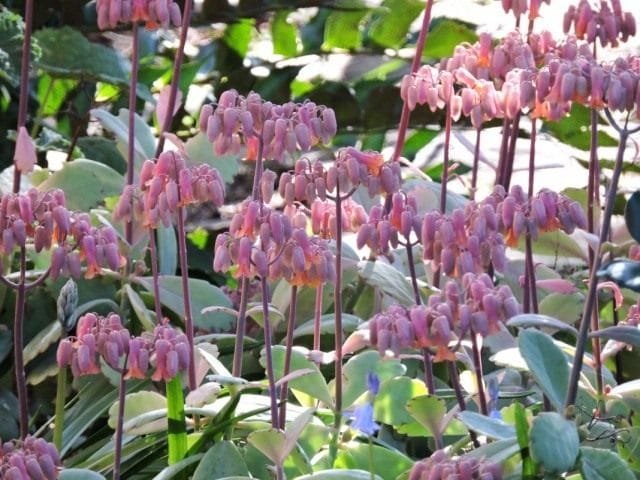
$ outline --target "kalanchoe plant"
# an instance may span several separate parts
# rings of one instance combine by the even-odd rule
[[[39,479],[54,480],[58,478],[61,467],[61,461],[58,453],[53,444],[48,442],[41,438],[37,438],[30,436],[26,436],[23,440],[15,441],[8,441],[0,445],[0,475],[3,479],[12,480],[32,480]]]

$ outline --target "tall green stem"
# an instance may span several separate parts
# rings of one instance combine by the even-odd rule
[[[189,282],[187,254],[186,236],[184,214],[184,207],[179,207],[177,216],[178,226],[178,240],[179,256],[181,275],[185,319],[184,319],[186,334],[189,344],[190,360],[188,372],[188,378],[189,390],[192,391],[197,388],[195,367],[194,336],[194,327],[193,323]]]
[[[67,367],[60,367],[58,370],[57,379],[54,422],[53,443],[58,451],[62,451],[62,445],[65,416],[65,400],[67,372]]]
[[[286,337],[286,346],[283,373],[283,377],[289,374],[291,366],[292,351],[293,345],[293,334],[295,327],[297,301],[298,287],[292,284],[291,288],[290,303]],[[286,421],[286,411],[288,392],[288,385],[286,381],[281,385],[280,396],[280,415],[279,413],[280,428],[284,430]]]

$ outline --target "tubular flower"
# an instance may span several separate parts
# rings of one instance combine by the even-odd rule
[[[332,109],[308,101],[301,103],[290,102],[280,105],[265,101],[254,91],[244,97],[234,90],[228,90],[222,93],[217,104],[208,104],[203,106],[200,116],[200,129],[207,134],[208,139],[214,146],[214,152],[218,155],[229,153],[238,153],[243,142],[247,145],[247,159],[255,159],[261,149],[262,158],[282,161],[288,155],[292,155],[298,150],[304,152],[309,151],[311,147],[321,142],[325,144],[329,143],[337,130],[335,114]]]
[[[41,438],[28,436],[23,440],[12,440],[0,444],[0,478],[7,480],[54,480],[58,478],[62,465],[59,455],[55,446]]]
[[[636,33],[636,23],[632,12],[622,12],[620,0],[600,1],[600,10],[594,11],[587,0],[580,0],[577,6],[571,5],[564,15],[563,24],[564,33],[568,33],[573,26],[576,37],[592,44],[598,38],[603,47],[609,45],[616,48],[619,39],[625,42]]]
[[[335,239],[337,235],[336,212],[336,208],[335,203],[328,201],[322,201],[317,199],[311,205],[311,226],[313,233],[325,239]],[[349,198],[341,202],[342,214],[342,232],[357,232],[368,220],[367,214],[362,206]]]
[[[499,480],[503,477],[500,465],[492,463],[486,460],[479,460],[473,457],[460,457],[453,459],[449,458],[443,450],[437,450],[429,457],[421,461],[415,463],[409,474],[409,480],[469,480],[473,479],[484,480]]]
[[[539,231],[546,232],[560,229],[567,233],[571,233],[577,228],[586,228],[587,223],[585,214],[579,203],[563,195],[544,188],[534,197],[528,198],[520,186],[513,186],[507,195],[502,187],[496,187],[493,193],[485,202],[489,205],[495,205],[496,214],[498,218],[498,229],[505,234],[505,242],[510,246],[516,246],[522,234],[527,233],[535,240]]]
[[[424,260],[429,260],[435,268],[441,268],[444,273],[451,277],[460,277],[466,273],[477,273],[484,272],[491,264],[498,271],[502,272],[506,264],[505,245],[504,239],[498,228],[498,219],[494,208],[490,203],[480,204],[472,201],[467,204],[464,209],[457,208],[450,214],[443,215],[438,211],[427,212],[422,220],[421,238],[424,249],[423,256]]]
[[[168,28],[171,26],[177,27],[181,25],[181,14],[179,6],[174,0],[97,0],[96,6],[98,27],[102,30],[111,29],[115,29],[119,23],[125,23],[144,22],[147,29],[155,29],[159,27]]]
[[[145,226],[155,228],[160,223],[168,227],[173,222],[173,216],[177,213],[178,209],[188,205],[211,202],[218,207],[224,203],[225,188],[223,179],[217,169],[204,164],[191,167],[187,166],[186,159],[178,152],[168,151],[160,154],[157,160],[146,160],[142,165],[138,187],[140,194],[133,188],[126,186],[114,210],[114,218],[121,220],[127,220],[138,217],[141,209]]]

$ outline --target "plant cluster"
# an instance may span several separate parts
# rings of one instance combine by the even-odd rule
[[[99,0],[92,4],[98,30],[131,29],[131,73],[120,79],[94,65],[99,80],[90,96],[114,107],[128,105],[117,117],[106,107],[91,110],[91,117],[114,136],[59,136],[69,158],[57,172],[41,167],[48,134],[65,126],[64,116],[47,103],[67,70],[47,70],[47,59],[37,62],[38,90],[48,90],[32,119],[28,114],[34,1],[25,0],[24,24],[3,8],[0,34],[19,29],[24,44],[17,75],[6,77],[17,100],[12,190],[0,195],[0,308],[14,320],[0,324],[0,397],[17,406],[0,429],[0,477],[9,479],[154,478],[449,479],[547,478],[556,475],[594,479],[631,479],[638,470],[637,382],[634,364],[640,318],[640,193],[621,190],[620,175],[638,170],[625,156],[640,119],[640,56],[601,61],[602,52],[635,36],[635,17],[616,0],[580,1],[566,10],[562,40],[537,27],[544,1],[502,0],[502,9],[515,15],[516,28],[501,39],[469,30],[470,38],[431,58],[439,26],[431,17],[433,2],[385,1],[382,9],[323,6],[314,21],[325,27],[325,49],[364,47],[343,39],[345,19],[366,27],[371,45],[396,49],[407,44],[416,50],[411,64],[384,63],[378,73],[392,90],[401,118],[386,134],[341,123],[347,114],[341,104],[324,105],[323,87],[294,80],[282,95],[269,87],[233,85],[233,74],[214,76],[217,99],[197,97],[184,84],[193,65],[184,58],[194,2],[166,0]],[[539,133],[552,133],[568,144],[577,136],[586,137],[585,191],[537,189]],[[279,37],[298,33],[279,5],[254,26],[270,25],[276,54],[295,55]],[[405,33],[419,13],[423,15],[417,39],[391,39],[383,10],[405,5]],[[422,170],[412,162],[416,143],[436,142],[424,119],[442,131],[438,166]],[[471,130],[476,139],[468,175],[452,157],[451,138],[455,130]],[[176,51],[147,53],[151,30],[181,27]],[[483,139],[500,129],[494,177],[479,178]],[[168,65],[164,77],[154,77],[157,98],[155,131],[144,111],[154,98],[145,83],[163,59]],[[236,57],[250,47],[233,43],[247,31],[230,21],[223,38]],[[512,183],[521,146],[528,146],[527,185]],[[192,219],[212,214],[223,227],[206,230]],[[626,240],[612,228],[612,217],[624,212]],[[616,160],[599,159],[599,141],[614,147]],[[451,193],[454,177],[463,178],[464,196]],[[36,36],[46,51],[47,30]],[[380,78],[365,88],[383,90]],[[491,192],[480,199],[481,184]],[[393,154],[383,147],[392,138]]]

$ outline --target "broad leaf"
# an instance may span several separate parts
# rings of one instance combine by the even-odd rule
[[[76,468],[64,468],[59,472],[58,480],[105,480],[104,476],[88,469]]]
[[[322,48],[325,50],[330,50],[336,48],[352,50],[360,47],[362,43],[362,34],[361,23],[367,14],[367,10],[342,11],[332,11],[325,22],[324,41]]]
[[[434,395],[423,395],[412,399],[406,404],[406,408],[413,418],[433,434],[438,434],[442,428],[442,421],[447,411],[446,404],[444,400]]]
[[[404,275],[393,267],[381,261],[361,261],[358,265],[360,275],[366,283],[380,290],[394,299],[401,304],[407,306],[414,304],[415,300],[409,281]]]
[[[126,395],[125,400],[124,423],[138,416],[156,410],[167,408],[167,401],[165,397],[154,391],[140,391]],[[142,435],[154,432],[163,431],[167,429],[167,422],[166,418],[130,429],[126,433],[132,435]],[[108,425],[115,430],[116,426],[119,402],[115,402],[109,409]]]
[[[289,382],[289,387],[293,390],[298,390],[322,402],[328,406],[333,405],[333,400],[329,391],[325,378],[320,372],[317,365],[306,357],[302,349],[294,348],[292,352],[290,373],[299,370],[307,370],[312,373],[294,379]],[[285,352],[286,350],[284,346],[275,345],[272,350],[274,374],[276,379],[282,378],[284,369]],[[263,367],[266,365],[266,360],[263,352],[259,361]]]
[[[575,336],[577,335],[577,331],[574,327],[563,322],[551,316],[540,314],[520,314],[511,318],[506,322],[507,326],[512,327],[526,328],[530,327],[547,328],[568,332]]]
[[[271,30],[273,45],[273,51],[275,54],[282,55],[285,57],[291,57],[296,55],[297,51],[297,30],[293,23],[288,21],[288,17],[291,11],[285,10],[278,10],[275,14],[272,21]]]
[[[381,383],[379,392],[376,396],[374,403],[374,419],[379,422],[393,426],[399,433],[403,433],[411,436],[424,436],[429,434],[409,413],[406,409],[397,407],[401,405],[405,405],[412,399],[419,396],[426,395],[428,392],[425,385],[422,381],[403,376],[390,379]]]
[[[580,471],[584,480],[634,480],[636,477],[626,463],[612,451],[588,447],[580,447],[580,460],[579,465]]]
[[[274,463],[280,463],[283,458],[283,453],[285,450],[285,446],[286,438],[284,433],[279,430],[271,428],[271,429],[255,431],[248,435],[247,441],[256,448]]]
[[[19,85],[22,53],[22,46],[24,42],[24,22],[21,16],[12,12],[7,8],[0,6],[0,79],[4,79],[15,87]],[[32,39],[32,46],[31,61],[37,60],[40,50],[37,44],[37,40]]]
[[[175,275],[178,264],[178,258],[176,232],[173,226],[167,227],[161,224],[156,230],[157,236],[158,262],[158,273],[161,275]]]
[[[367,470],[372,470],[384,480],[394,480],[412,467],[413,461],[405,455],[396,450],[376,445],[371,446],[363,443],[354,443],[339,451],[334,466],[338,468],[346,470],[350,469]]]
[[[382,358],[378,352],[373,350],[368,350],[355,355],[347,361],[343,368],[343,406],[346,408],[350,407],[361,395],[367,391],[367,375],[374,372],[378,377],[381,383],[392,378],[402,375],[406,372],[406,367],[397,359],[392,359]]]
[[[211,331],[229,331],[235,320],[230,314],[221,312],[202,313],[203,309],[212,305],[231,307],[231,301],[220,289],[204,280],[191,278],[189,282],[193,320],[195,325],[201,329]],[[182,281],[180,276],[160,276],[159,287],[162,304],[179,316],[184,319],[184,300],[182,292]],[[138,277],[134,280],[147,290],[153,294],[153,277]]]
[[[542,465],[547,472],[562,473],[574,468],[579,452],[579,438],[576,424],[572,421],[566,419],[561,415],[555,412],[543,412],[534,418],[530,431],[530,446],[533,459]]]
[[[67,27],[60,28],[49,28],[38,30],[34,34],[42,48],[42,56],[37,63],[38,67],[54,76],[69,77],[92,81],[97,80],[115,84],[128,85],[129,79],[126,71],[130,68],[123,56],[115,50],[100,44],[91,42],[77,30]]]
[[[456,45],[465,42],[474,43],[478,37],[474,31],[462,23],[458,21],[446,18],[442,18],[435,21],[433,21],[425,48],[423,52],[423,57],[436,58],[443,58],[451,55]]]
[[[336,469],[334,470],[325,470],[309,475],[305,475],[297,477],[297,480],[382,480],[382,478],[378,475],[365,470],[353,469]]]
[[[233,442],[225,440],[216,443],[207,451],[196,469],[192,478],[194,480],[207,480],[215,478],[223,478],[233,476],[248,476],[249,472],[241,453]]]
[[[235,176],[238,172],[240,167],[239,159],[237,155],[228,155],[218,156],[213,151],[213,147],[204,133],[199,132],[185,142],[185,149],[191,164],[196,164],[205,163],[217,169],[220,173],[225,183],[230,184]]]
[[[494,439],[501,440],[511,439],[516,437],[516,432],[514,427],[505,423],[501,420],[493,418],[471,411],[462,411],[457,416],[460,421],[471,430]]]
[[[385,0],[380,7],[373,15],[373,19],[369,31],[369,37],[375,42],[383,47],[392,48],[398,48],[404,45],[406,42],[409,29],[412,23],[424,9],[424,4],[417,0]]]
[[[609,327],[592,332],[588,335],[591,337],[595,337],[618,341],[635,347],[640,347],[640,331],[637,327],[620,325],[622,326],[617,326]]]
[[[531,329],[521,331],[518,338],[519,349],[528,366],[531,373],[539,386],[557,410],[562,410],[569,381],[569,369],[565,355],[554,343],[550,336],[536,330]]]
[[[106,197],[118,195],[122,192],[123,177],[113,169],[101,163],[85,159],[77,159],[72,162],[66,163],[62,169],[54,173],[38,186],[39,191],[46,191],[57,188],[65,191],[67,207],[73,210],[87,211],[103,203]]]

